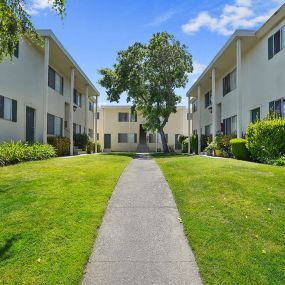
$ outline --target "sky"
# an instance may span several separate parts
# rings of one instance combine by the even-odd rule
[[[178,89],[176,93],[182,97],[181,105],[186,105],[186,92],[236,29],[258,29],[285,1],[281,0],[232,0],[228,1],[220,0],[106,0],[67,0],[67,15],[62,19],[52,11],[48,0],[29,0],[28,10],[32,15],[32,20],[36,28],[43,29],[51,29],[100,92],[99,104],[104,105],[111,103],[107,101],[105,89],[98,84],[100,77],[98,70],[105,67],[112,67],[116,60],[117,52],[124,49],[136,42],[147,43],[149,39],[154,33],[165,31],[174,35],[176,39],[187,45],[189,50],[193,57],[194,72],[189,75],[189,81],[185,89]],[[126,104],[124,95],[119,104]]]

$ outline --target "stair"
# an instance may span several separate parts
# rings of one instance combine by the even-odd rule
[[[74,155],[80,155],[88,153],[87,152],[82,150],[82,149],[77,148],[79,147],[74,146]]]
[[[137,152],[140,153],[149,153],[149,146],[148,148],[147,144],[138,144],[137,148]]]

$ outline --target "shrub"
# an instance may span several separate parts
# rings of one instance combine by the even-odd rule
[[[279,158],[272,161],[270,162],[273,164],[279,166],[285,166],[285,155],[284,155]]]
[[[178,140],[181,145],[183,142],[184,141],[189,137],[183,135],[179,135]]]
[[[86,150],[88,154],[90,154],[94,152],[95,144],[94,143],[89,141],[87,144]]]
[[[201,149],[203,152],[206,148],[208,144],[209,138],[210,140],[212,136],[208,136],[203,134],[201,136],[201,143],[200,141],[201,145]]]
[[[74,145],[83,150],[86,150],[87,145],[89,140],[89,138],[87,134],[76,134],[73,136],[74,140]]]
[[[188,153],[188,145],[189,141],[188,138],[187,138],[183,140],[181,144],[182,144],[182,152],[184,153]]]
[[[70,154],[70,139],[65,137],[48,137],[48,144],[53,145],[55,149],[57,154],[57,156],[66,156]]]
[[[257,161],[268,163],[279,158],[285,154],[285,119],[278,118],[274,119],[268,117],[268,118],[256,122],[249,125],[246,132],[247,147],[253,159]]]
[[[236,159],[243,160],[250,160],[250,154],[246,146],[246,140],[244,139],[238,138],[240,139],[237,138],[230,140],[231,148],[231,150]]]
[[[190,149],[191,153],[196,153],[197,155],[198,151],[198,136],[196,135],[192,135],[190,138]]]
[[[0,143],[0,165],[2,166],[12,164],[14,164],[25,161],[44,160],[56,156],[56,152],[53,146],[46,144],[36,144],[30,145],[26,143],[18,142],[13,142],[9,143]]]

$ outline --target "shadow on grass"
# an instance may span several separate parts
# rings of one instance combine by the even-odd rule
[[[110,152],[108,153],[101,153],[101,155],[116,156],[122,156],[134,158],[136,154],[137,153],[127,152]]]
[[[186,153],[151,153],[153,154],[149,154],[154,158],[167,158],[171,157],[182,158],[196,156],[193,154],[190,155]]]
[[[0,246],[0,261],[4,261],[4,260],[9,258],[10,257],[10,253],[9,252],[11,248],[16,241],[20,239],[20,235],[14,235],[14,236],[8,239],[6,239],[5,243],[4,241],[4,245]]]

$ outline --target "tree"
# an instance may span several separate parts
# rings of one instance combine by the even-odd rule
[[[127,92],[127,102],[131,102],[134,109],[140,111],[145,120],[144,128],[150,131],[158,131],[161,137],[164,152],[169,152],[164,131],[164,127],[168,121],[170,114],[176,112],[176,105],[181,101],[181,97],[175,94],[175,89],[185,87],[188,80],[188,73],[193,72],[192,61],[192,56],[188,51],[186,46],[182,44],[171,35],[165,32],[153,34],[148,44],[135,43],[127,49],[122,51],[118,52],[117,63],[113,65],[113,69],[105,68],[99,71],[103,78],[98,82],[106,89],[108,100],[112,102],[118,102],[122,93]]]
[[[19,41],[22,37],[26,37],[30,39],[34,42],[38,44],[42,44],[41,38],[35,29],[31,21],[31,17],[25,7],[27,7],[29,0],[0,0],[0,64],[4,58],[10,57],[12,60],[14,52]],[[65,14],[65,0],[48,0],[51,2],[53,10],[57,13],[63,17]]]

